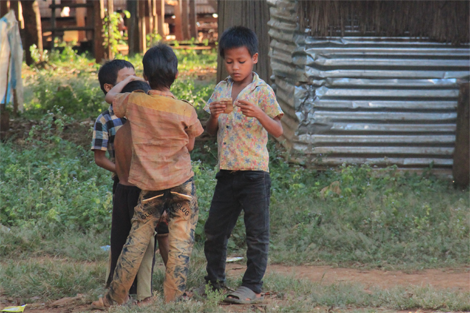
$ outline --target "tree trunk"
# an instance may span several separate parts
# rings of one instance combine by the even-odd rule
[[[40,61],[42,61],[43,50],[42,31],[41,19],[40,14],[38,2],[37,0],[34,1],[22,0],[23,17],[26,23],[24,33],[24,47],[26,63],[28,65],[32,65],[34,62],[30,51],[30,47],[34,44],[37,46],[40,56]]]
[[[197,39],[198,36],[197,31],[197,23],[196,4],[196,0],[189,0],[189,21],[190,33],[190,37],[193,38]]]
[[[4,0],[0,1],[0,18],[7,14],[9,12],[10,8],[10,2],[8,1],[2,1]]]
[[[455,148],[453,156],[453,176],[455,185],[464,188],[468,186],[469,184],[470,166],[469,168],[470,150],[469,145],[470,139],[470,135],[469,121],[470,117],[469,100],[469,96],[470,84],[465,83],[460,86],[460,90],[458,102],[457,112],[456,133]]]
[[[103,28],[104,10],[104,4],[103,0],[99,0],[95,1],[92,1],[93,5],[94,23],[94,56],[97,63],[100,63],[104,57],[103,36],[102,32]]]
[[[181,21],[182,25],[183,39],[186,40],[190,39],[189,26],[189,1],[187,0],[181,0],[181,13],[182,17]]]
[[[232,26],[245,26],[253,30],[257,35],[259,43],[259,59],[258,63],[253,70],[264,80],[270,84],[270,77],[271,73],[270,60],[268,55],[270,42],[268,32],[268,22],[270,17],[268,5],[266,0],[255,1],[249,0],[218,0],[218,26],[219,40],[224,30]],[[228,76],[228,74],[222,60],[219,54],[218,58],[217,77],[218,82]]]
[[[130,13],[130,17],[128,21],[128,37],[129,55],[133,55],[139,52],[139,30],[138,9],[138,5],[137,1],[127,1],[127,9]]]

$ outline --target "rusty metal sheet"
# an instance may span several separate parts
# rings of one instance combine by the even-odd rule
[[[346,31],[345,37],[316,38],[299,31],[295,9],[296,0],[269,0],[271,16],[270,25],[271,47],[270,54],[277,98],[286,115],[282,121],[285,131],[283,139],[289,142],[285,145],[320,160],[329,165],[338,165],[344,163],[371,163],[381,165],[396,164],[403,167],[426,167],[432,163],[435,167],[448,168],[452,167],[452,156],[455,139],[456,110],[459,84],[470,79],[470,44],[456,46],[405,37],[372,37],[359,36],[353,31]]]

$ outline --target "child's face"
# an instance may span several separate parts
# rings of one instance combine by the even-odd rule
[[[117,84],[124,80],[126,77],[131,76],[135,76],[135,72],[134,68],[126,67],[118,71],[117,75],[116,84]],[[105,83],[107,84],[104,84],[104,88],[108,93],[114,86],[114,85]]]
[[[248,50],[245,46],[240,47],[228,49],[224,51],[225,58],[224,59],[224,63],[227,70],[230,75],[235,82],[242,83],[251,79],[252,72],[254,64],[258,63],[258,53],[251,56]]]

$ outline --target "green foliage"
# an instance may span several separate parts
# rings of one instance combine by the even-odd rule
[[[103,231],[110,228],[111,194],[109,187],[111,180],[109,174],[95,166],[90,152],[82,148],[62,139],[61,135],[65,121],[61,113],[49,113],[44,117],[40,125],[31,130],[27,143],[27,148],[18,151],[12,144],[0,144],[0,152],[2,156],[0,163],[0,223],[9,226],[29,227],[33,224],[59,231],[65,230],[84,231]]]
[[[110,46],[115,55],[119,53],[118,45],[122,44],[126,44],[126,42],[120,30],[119,31],[119,26],[122,22],[122,18],[121,13],[117,12],[113,12],[110,14],[106,13],[103,23],[103,45],[106,49]],[[124,9],[123,14],[125,14],[126,18],[130,18],[131,15],[129,11],[125,10]],[[111,29],[112,36],[113,37],[109,38],[109,29]]]

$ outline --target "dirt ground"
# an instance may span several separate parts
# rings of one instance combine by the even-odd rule
[[[348,268],[337,268],[329,266],[300,266],[270,265],[266,274],[273,273],[301,279],[306,279],[310,281],[327,285],[335,283],[359,283],[364,285],[365,290],[372,287],[377,287],[386,289],[397,286],[430,286],[440,289],[447,289],[449,288],[462,291],[470,291],[470,266],[457,268],[435,269],[430,269],[408,273],[403,271],[367,270]],[[41,304],[37,303],[26,307],[25,312],[48,313],[64,313],[83,312],[89,310],[89,305],[83,303],[85,300],[83,296],[78,295],[76,298],[66,298],[53,302]],[[230,312],[244,312],[248,311],[259,312],[265,312],[266,304],[278,303],[282,306],[282,301],[277,299],[276,295],[268,292],[264,303],[257,305],[246,305],[242,306],[228,305],[223,305],[225,311]],[[232,276],[240,276],[244,271],[246,267],[241,264],[227,264],[227,275]],[[312,312],[333,312],[330,308],[312,308]],[[2,299],[1,308],[6,305],[6,299]],[[347,312],[349,310],[339,310],[335,309],[334,312]],[[389,310],[377,310],[380,312],[394,312]],[[413,312],[432,312],[430,311],[418,310]]]

